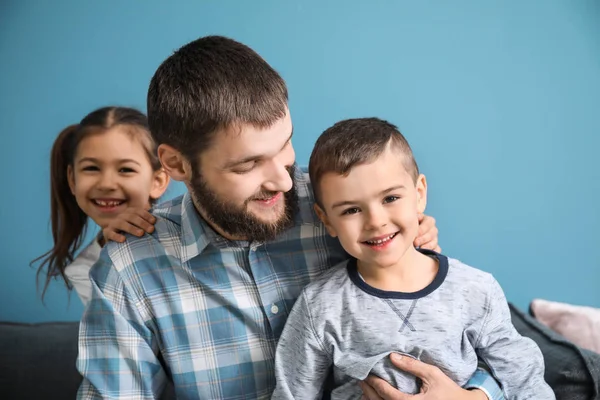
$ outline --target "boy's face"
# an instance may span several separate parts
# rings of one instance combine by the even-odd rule
[[[364,264],[377,266],[385,268],[397,265],[412,247],[419,228],[418,214],[425,211],[427,187],[425,177],[421,174],[415,183],[403,164],[402,155],[390,145],[373,163],[355,166],[346,177],[335,173],[326,173],[319,184],[323,209],[316,206],[317,212],[332,236],[337,236],[346,251]]]

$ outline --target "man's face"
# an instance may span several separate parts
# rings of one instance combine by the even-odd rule
[[[297,195],[293,180],[293,169],[295,154],[291,144],[292,124],[289,112],[269,128],[259,129],[248,125],[234,127],[216,134],[210,148],[203,152],[193,167],[194,172],[188,187],[202,216],[212,224],[219,233],[230,239],[239,239],[263,241],[272,239],[291,225],[297,205]]]

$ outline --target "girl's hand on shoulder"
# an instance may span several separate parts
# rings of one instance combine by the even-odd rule
[[[142,236],[146,233],[152,233],[154,230],[154,225],[156,222],[156,218],[148,210],[141,208],[127,208],[107,225],[102,230],[105,242],[110,240],[121,243],[125,242],[126,238],[124,234],[128,233],[138,237]]]

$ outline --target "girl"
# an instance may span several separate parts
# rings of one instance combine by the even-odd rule
[[[146,209],[164,193],[169,183],[169,178],[162,168],[156,154],[156,145],[150,136],[146,116],[137,110],[124,107],[105,107],[92,112],[82,119],[80,123],[66,128],[59,134],[53,146],[51,156],[51,218],[54,247],[31,263],[42,260],[37,275],[46,274],[43,297],[52,278],[62,277],[69,289],[75,288],[84,305],[89,301],[91,293],[91,283],[89,279],[89,271],[99,257],[104,241],[102,235],[98,235],[75,257],[85,237],[89,217],[103,229],[127,207]]]

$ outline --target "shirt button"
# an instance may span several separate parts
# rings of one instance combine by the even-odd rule
[[[271,310],[272,314],[277,314],[279,310],[278,306],[274,304],[273,306],[272,304]]]

